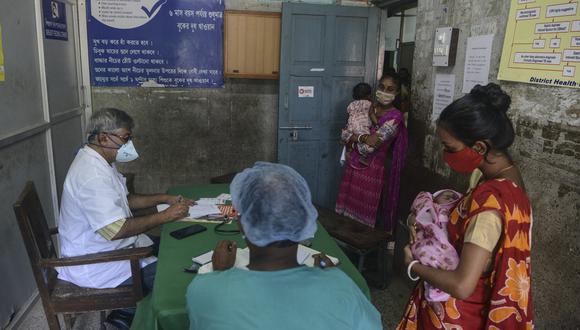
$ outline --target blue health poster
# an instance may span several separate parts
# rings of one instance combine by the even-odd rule
[[[87,15],[88,43],[91,73],[91,82],[93,86],[137,86],[160,87],[210,88],[223,87],[223,22],[224,0],[133,0],[129,1],[109,0],[87,0]]]
[[[43,12],[44,26],[45,38],[49,39],[53,39],[67,41],[68,39],[67,23],[66,18],[66,10],[65,3],[60,1],[50,0],[43,0]]]

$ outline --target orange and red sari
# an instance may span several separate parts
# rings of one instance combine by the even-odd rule
[[[530,256],[532,221],[531,205],[524,191],[509,180],[502,179],[488,181],[481,184],[465,197],[452,212],[448,225],[449,239],[460,256],[466,231],[472,217],[484,211],[494,210],[498,212],[502,219],[502,232],[495,257],[492,261],[492,272],[482,275],[471,296],[464,300],[452,298],[445,302],[428,302],[423,295],[424,286],[420,281],[415,289],[407,306],[404,316],[396,329],[451,329],[456,330],[487,329],[491,330],[506,329],[533,329],[533,307],[531,293],[531,273]]]

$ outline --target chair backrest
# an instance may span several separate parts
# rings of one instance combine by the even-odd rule
[[[40,293],[48,293],[49,287],[56,274],[55,270],[51,269],[47,272],[40,267],[39,260],[47,258],[57,258],[54,242],[51,237],[47,221],[45,216],[36,190],[33,182],[29,181],[20,195],[13,207],[29,258],[31,263],[32,268]]]

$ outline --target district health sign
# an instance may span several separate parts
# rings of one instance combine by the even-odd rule
[[[577,1],[567,0],[511,0],[511,6],[504,43],[498,79],[572,88],[580,88],[580,14]]]

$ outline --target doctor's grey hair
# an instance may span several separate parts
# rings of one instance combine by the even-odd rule
[[[134,126],[134,122],[131,116],[121,110],[114,108],[102,108],[92,114],[87,127],[88,141],[92,141],[98,133],[107,132],[113,132],[116,130],[124,128],[131,130]]]

